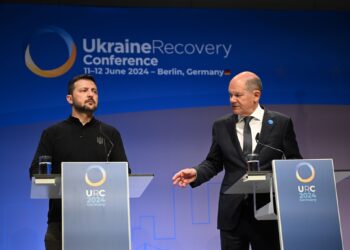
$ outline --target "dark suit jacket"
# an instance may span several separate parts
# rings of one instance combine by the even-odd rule
[[[247,170],[246,163],[237,135],[235,126],[238,119],[237,115],[231,114],[216,120],[213,125],[212,132],[212,144],[209,152],[206,158],[199,166],[195,167],[197,171],[197,180],[190,185],[196,187],[209,180],[224,169],[225,173],[220,190],[218,213],[218,229],[225,230],[229,230],[234,229],[238,222],[240,215],[241,203],[244,199],[244,195],[232,195],[224,194],[225,191],[245,174]],[[302,157],[299,150],[294,131],[292,121],[289,117],[277,112],[269,111],[265,109],[260,136],[260,142],[284,151],[287,159],[301,159]],[[271,170],[271,161],[274,159],[281,159],[281,153],[258,144],[253,153],[259,153],[260,170]]]

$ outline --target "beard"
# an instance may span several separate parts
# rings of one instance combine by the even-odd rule
[[[80,104],[76,102],[73,99],[73,103],[72,105],[75,110],[80,113],[84,113],[91,114],[95,112],[97,108],[97,105],[95,105],[92,107],[85,104],[87,103],[81,104]]]

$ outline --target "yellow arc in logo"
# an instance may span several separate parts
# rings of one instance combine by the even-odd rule
[[[93,165],[88,168],[86,173],[85,176],[85,181],[89,186],[96,187],[101,186],[106,180],[107,174],[106,176],[106,171],[100,166]],[[91,181],[88,176],[88,172],[93,169],[97,169],[101,172],[102,176],[102,177],[99,181],[95,182]]]
[[[300,182],[304,183],[308,183],[312,181],[315,177],[316,174],[315,171],[314,167],[311,164],[304,162],[305,163],[301,163],[297,165],[296,173],[296,177]],[[311,175],[307,178],[302,178],[299,173],[299,169],[303,166],[306,166],[311,171]]]
[[[28,68],[35,74],[43,77],[50,78],[56,77],[62,75],[68,71],[73,65],[76,59],[77,53],[77,49],[75,44],[71,36],[65,31],[64,30],[57,27],[52,26],[48,26],[39,30],[38,33],[45,33],[52,32],[56,33],[61,37],[63,38],[69,51],[69,57],[65,63],[57,68],[49,70],[44,70],[38,67],[33,60],[30,53],[30,44],[27,45],[25,52],[25,63]]]

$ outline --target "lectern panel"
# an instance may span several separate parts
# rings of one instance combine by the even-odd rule
[[[98,249],[111,250],[120,249],[127,250],[131,249],[130,232],[129,197],[128,170],[127,163],[118,163],[114,162],[102,163],[93,163],[62,163],[62,189],[63,245],[63,250],[94,250]]]
[[[274,181],[277,200],[281,246],[281,250],[309,249],[326,250],[343,250],[342,242],[335,181],[333,163],[332,159],[324,159],[320,160],[279,160],[273,161]]]

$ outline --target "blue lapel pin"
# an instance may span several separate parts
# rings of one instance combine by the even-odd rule
[[[266,122],[270,125],[272,125],[274,123],[272,119],[270,119]]]

